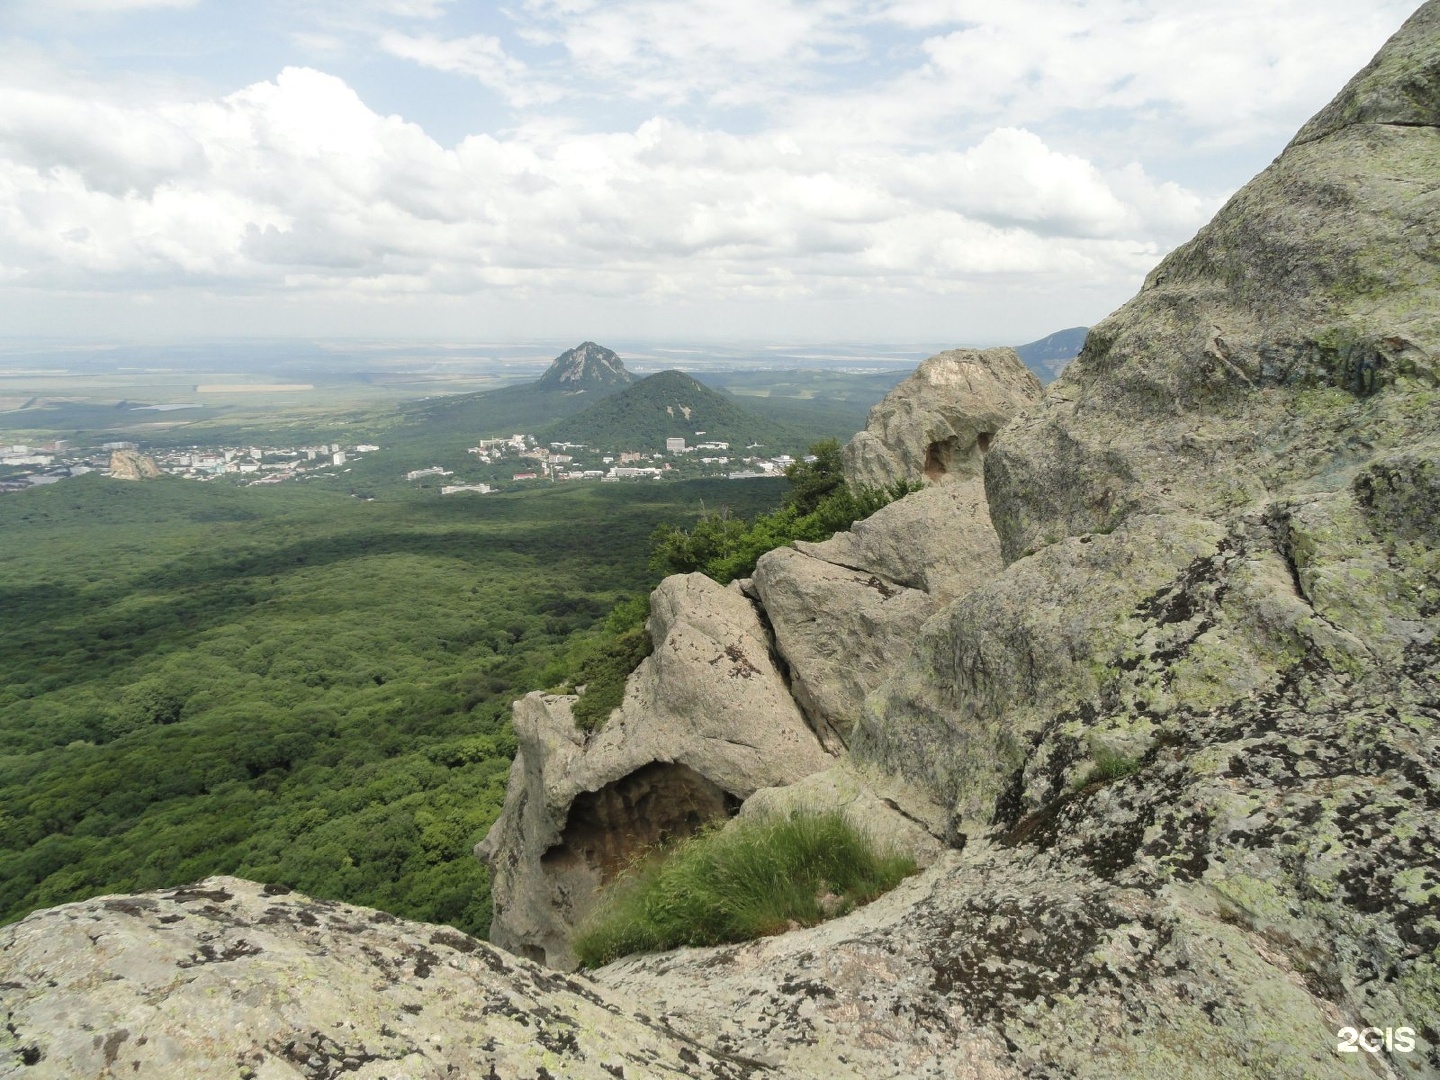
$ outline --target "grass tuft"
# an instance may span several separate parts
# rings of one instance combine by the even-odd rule
[[[643,860],[606,890],[597,909],[578,930],[572,945],[581,967],[597,967],[632,953],[742,941],[814,924],[844,914],[889,890],[918,869],[911,858],[877,851],[871,839],[837,812],[819,814],[796,812],[722,829],[716,826],[662,849]]]
[[[1140,770],[1141,764],[1139,759],[1103,750],[1093,753],[1093,762],[1089,770],[1075,785],[1077,789],[1100,783],[1109,783],[1129,776]]]

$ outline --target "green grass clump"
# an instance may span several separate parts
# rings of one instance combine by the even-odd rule
[[[1093,784],[1113,782],[1136,773],[1141,767],[1140,759],[1102,750],[1094,753],[1091,767],[1077,784],[1077,788],[1083,788]]]
[[[596,910],[575,935],[572,945],[581,967],[598,967],[631,953],[750,940],[841,915],[887,891],[918,869],[911,858],[877,851],[872,841],[839,813],[793,813],[722,829],[711,828],[659,851],[609,887]]]

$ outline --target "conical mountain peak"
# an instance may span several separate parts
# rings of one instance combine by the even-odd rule
[[[612,351],[589,340],[559,355],[536,383],[540,387],[574,392],[617,388],[634,382],[634,376],[626,370],[620,357]]]

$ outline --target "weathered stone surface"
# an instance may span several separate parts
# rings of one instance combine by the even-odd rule
[[[1210,522],[1172,518],[1137,519],[1111,534],[1053,545],[943,610],[927,624],[915,650],[898,671],[869,698],[851,745],[856,756],[921,783],[954,812],[954,830],[973,833],[989,827],[999,799],[1032,750],[1035,737],[1062,712],[1093,701],[1109,671],[1110,649],[1126,636],[1126,619],[1145,598],[1163,589],[1196,560],[1214,555],[1223,533]],[[1148,732],[1147,720],[1135,717],[1133,725]],[[1130,634],[1144,639],[1138,627]]]
[[[113,451],[109,465],[110,476],[115,479],[135,481],[157,478],[163,474],[152,457],[129,450]]]
[[[901,481],[936,482],[979,477],[982,458],[996,432],[1019,410],[1041,398],[1042,386],[1011,348],[983,350],[955,349],[932,356],[870,411],[866,427],[844,447],[846,479],[854,486],[887,487]]]
[[[1225,1075],[1214,1063],[1231,1054],[1231,1075],[1342,1075],[1350,1057],[1323,1066],[1303,1056],[1334,1045],[1323,1025],[1415,1027],[1416,1049],[1371,1060],[1377,1075],[1440,1076],[1440,833],[1440,529],[1436,222],[1440,220],[1440,130],[1377,120],[1387,108],[1435,109],[1439,95],[1440,4],[1429,3],[1361,79],[1194,240],[1163,261],[1137,298],[1091,332],[1084,353],[1042,402],[1003,430],[985,461],[986,488],[1008,569],[931,618],[905,667],[870,696],[851,745],[855,756],[913,778],[950,809],[952,835],[997,843],[1016,868],[1043,854],[1152,899],[1184,952],[1156,971],[1139,964],[1112,983],[1128,1018],[1150,1014],[1174,972],[1234,964],[1241,939],[1264,965],[1215,996],[1208,1061],[1185,1065],[1197,1075]],[[1268,1070],[1240,1052],[1247,1039],[1291,1056]],[[1005,1024],[1036,1033],[1047,1024],[1014,1001]],[[1303,1021],[1287,997],[1300,987],[1316,1009]],[[1074,1015],[1092,1032],[1099,1018],[1083,1009]],[[1064,1075],[1067,1057],[1047,1048]]]
[[[514,723],[519,746],[503,811],[476,854],[491,867],[495,911],[491,934],[495,943],[559,968],[573,967],[568,941],[571,930],[590,908],[596,890],[641,851],[666,837],[686,834],[712,818],[732,812],[757,789],[790,783],[833,763],[802,715],[771,659],[768,636],[752,602],[737,589],[726,589],[700,574],[668,577],[652,595],[649,628],[656,648],[629,679],[624,701],[601,730],[588,737],[576,729],[570,714],[571,698],[531,694],[515,704]]]
[[[1336,98],[1299,131],[1291,145],[1318,140],[1360,123],[1440,128],[1440,94],[1435,93],[1440,81],[1440,57],[1433,45],[1440,32],[1440,10],[1428,4],[1423,5],[1375,58],[1349,81]]]
[[[1440,265],[1435,238],[1440,211],[1440,127],[1416,126],[1438,109],[1434,10],[1427,3],[1380,56],[1272,165],[1238,192],[1194,240],[1174,251],[1150,274],[1140,294],[1090,331],[1084,350],[1043,400],[997,439],[984,464],[991,511],[1008,562],[1066,536],[1112,527],[1132,513],[1212,513],[1262,504],[1281,493],[1343,488],[1376,452],[1402,448],[1434,436],[1433,394],[1440,383]]]
[[[871,411],[869,425],[846,449],[847,480],[858,486],[883,486],[902,480],[927,480],[926,487],[886,506],[848,531],[821,543],[800,542],[762,557],[748,586],[760,600],[774,631],[777,650],[790,671],[792,692],[829,747],[838,748],[848,739],[864,698],[908,654],[921,624],[942,603],[962,595],[1003,569],[998,540],[989,517],[979,465],[992,434],[1022,405],[1039,397],[1040,385],[1010,349],[984,351],[956,350],[931,357]]]
[[[1337,1030],[1366,1016],[1376,1023],[1390,1012],[1357,1013],[1336,984],[1331,957],[1254,918],[1249,909],[1201,885],[1163,885],[1140,864],[1127,879],[1110,880],[1062,852],[979,843],[941,858],[929,871],[844,918],[814,928],[746,944],[627,959],[594,973],[606,991],[641,1004],[669,1026],[707,1045],[722,1046],[790,1077],[1005,1080],[1042,1076],[1182,1080],[1414,1077],[1437,1075],[1435,1063],[1418,1052],[1380,1057],[1336,1053]],[[1088,801],[1103,804],[1112,796],[1098,791]]]
[[[795,811],[817,813],[841,812],[850,824],[869,836],[879,850],[908,855],[921,867],[930,866],[947,850],[943,838],[947,818],[944,808],[933,802],[923,791],[890,774],[864,769],[847,756],[830,768],[783,787],[760,789],[744,803],[734,822],[787,815]]]
[[[826,744],[837,751],[843,748],[867,695],[910,650],[923,623],[934,610],[935,602],[922,592],[904,587],[872,573],[840,567],[789,548],[780,548],[760,558],[752,581],[774,630],[776,647],[789,666],[790,691]]]
[[[214,877],[185,888],[126,897],[105,897],[39,912],[0,931],[0,996],[8,1027],[0,1036],[0,1074],[44,1080],[134,1076],[150,1080],[214,1080],[354,1077],[358,1080],[512,1077],[589,1078],[656,1076],[735,1077],[754,1075],[746,1065],[715,1056],[632,1012],[632,1004],[607,997],[588,982],[538,968],[447,927],[408,922],[371,910],[320,900],[234,878]]]
[[[922,590],[938,603],[955,599],[998,574],[1003,567],[998,538],[990,521],[982,480],[975,477],[928,486],[888,505],[829,540],[816,543],[796,541],[796,550],[837,565],[876,575],[912,589]]]

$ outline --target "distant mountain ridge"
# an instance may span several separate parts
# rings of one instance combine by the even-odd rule
[[[534,385],[542,389],[581,392],[603,389],[607,390],[625,386],[635,382],[635,376],[627,370],[618,354],[591,341],[586,341],[557,357]]]
[[[725,394],[709,388],[679,370],[667,370],[645,378],[548,427],[540,436],[546,440],[577,442],[602,449],[663,450],[667,438],[685,438],[688,445],[700,441],[727,441],[735,451],[757,442],[771,450],[797,442],[786,426],[745,410]]]
[[[1024,363],[1046,384],[1058,378],[1070,361],[1077,357],[1083,347],[1089,328],[1082,326],[1058,331],[1036,341],[1014,347],[1016,352]]]

